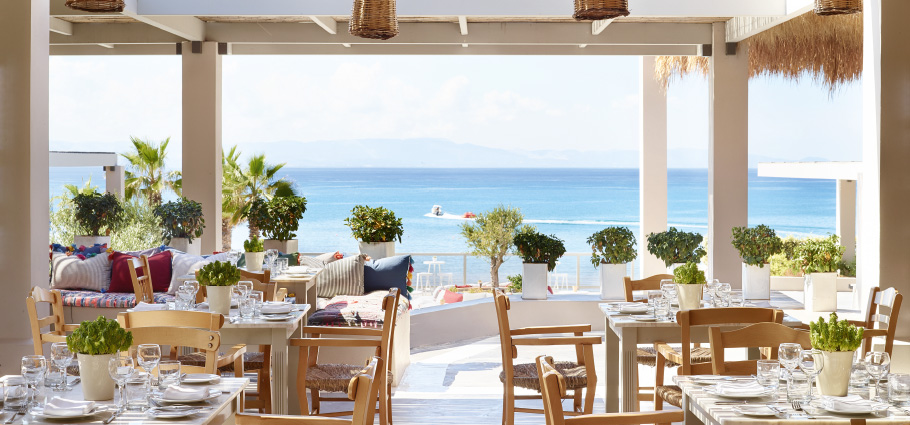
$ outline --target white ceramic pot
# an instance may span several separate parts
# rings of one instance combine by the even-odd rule
[[[822,351],[822,355],[824,359],[824,366],[817,378],[817,387],[820,394],[830,396],[847,396],[848,388],[854,355],[853,351],[834,352]]]
[[[188,238],[172,238],[168,245],[174,248],[187,254],[194,255],[198,256],[201,255],[201,243],[199,238],[194,239],[192,243],[190,243]]]
[[[114,396],[115,383],[108,371],[108,364],[115,354],[92,355],[77,353],[77,359],[80,371],[81,383],[82,392],[85,400],[92,401],[99,401],[112,400]]]
[[[704,284],[677,284],[677,292],[679,308],[681,310],[692,310],[700,308],[701,304],[704,287]]]
[[[750,265],[742,262],[742,289],[744,299],[751,300],[763,300],[770,299],[770,265],[766,264],[762,267]]]
[[[207,300],[209,307],[209,311],[213,313],[218,313],[228,317],[230,313],[232,286],[206,286],[206,292]]]
[[[369,256],[373,260],[390,257],[395,255],[395,242],[378,242],[374,243],[360,242],[359,248],[361,253]]]
[[[263,263],[265,256],[265,252],[244,252],[245,262],[245,266],[248,271],[253,271],[258,272],[262,270]]]
[[[837,307],[837,294],[836,290],[837,282],[837,274],[832,272],[830,273],[813,273],[805,275],[804,296],[805,311],[820,312],[836,311]]]
[[[604,300],[625,300],[624,278],[626,273],[626,264],[610,264],[602,263],[599,265],[600,271],[600,298]]]
[[[298,240],[294,239],[288,240],[286,241],[270,239],[266,239],[264,242],[264,249],[267,250],[271,249],[275,249],[281,253],[284,254],[294,253],[298,252]]]
[[[96,244],[107,244],[108,247],[110,247],[111,236],[74,236],[74,244],[77,248],[81,246],[90,247],[94,246]]]
[[[548,265],[545,263],[522,263],[522,299],[533,300],[546,300],[548,293]]]

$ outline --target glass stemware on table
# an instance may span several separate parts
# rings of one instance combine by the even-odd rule
[[[719,307],[716,303],[716,291],[715,293],[717,287],[720,283],[719,279],[711,279],[706,282],[704,289],[704,293],[706,297],[706,301],[710,302],[712,307]]]
[[[810,400],[814,398],[812,386],[817,377],[824,367],[824,358],[820,350],[803,350],[800,352],[799,363],[799,368],[808,376],[810,388],[809,396]]]
[[[51,358],[52,362],[61,375],[61,378],[55,382],[57,385],[55,390],[60,391],[66,391],[68,388],[67,370],[73,359],[74,355],[69,349],[66,342],[56,342],[51,345]]]
[[[161,359],[161,347],[157,344],[139,344],[137,352],[137,359],[140,365],[148,374],[149,384],[151,387],[154,373],[153,371],[158,365]]]
[[[125,410],[127,402],[124,390],[126,382],[135,372],[135,363],[132,357],[128,356],[121,356],[117,355],[109,360],[108,369],[109,375],[115,382],[118,388],[119,399],[118,402],[118,410],[121,411]]]
[[[275,269],[275,261],[278,257],[279,253],[277,249],[269,249],[265,251],[265,258],[267,267],[270,271]]]
[[[44,356],[38,355],[28,355],[22,357],[21,364],[21,374],[29,390],[28,401],[28,406],[33,406],[38,404],[38,400],[37,395],[40,390],[39,386],[43,383],[47,370],[47,362]]]
[[[789,389],[791,383],[791,378],[794,372],[798,367],[800,358],[802,351],[802,346],[797,343],[783,343],[779,345],[778,358],[780,365],[784,367],[787,372],[787,384]]]
[[[876,381],[874,386],[876,394],[874,399],[883,402],[888,402],[882,395],[879,390],[879,385],[883,376],[887,374],[890,369],[890,355],[886,352],[877,352],[873,351],[868,353],[865,357],[865,362],[866,370],[871,377]]]
[[[757,360],[757,366],[756,381],[761,385],[766,388],[777,390],[779,388],[780,374],[780,363],[775,360]]]
[[[732,289],[731,285],[728,283],[717,283],[714,291],[715,297],[714,295],[713,307],[730,307],[730,297]]]

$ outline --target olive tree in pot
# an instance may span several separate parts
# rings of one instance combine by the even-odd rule
[[[248,271],[253,271],[257,272],[261,271],[265,255],[263,243],[259,238],[254,236],[253,238],[244,242],[244,254],[245,266]]]
[[[532,227],[524,227],[514,238],[513,243],[518,254],[522,259],[523,263],[522,282],[522,299],[546,300],[548,292],[548,272],[554,269],[557,261],[566,251],[563,241],[552,235],[546,235],[538,232]]]
[[[799,259],[801,267],[805,276],[804,291],[804,303],[806,311],[835,311],[837,307],[837,295],[836,288],[838,264],[842,259],[844,248],[838,244],[838,235],[831,235],[827,238],[810,239],[800,244],[796,249],[796,254]]]
[[[206,287],[206,295],[210,312],[217,313],[228,316],[230,312],[232,286],[236,284],[241,278],[240,270],[235,266],[229,262],[216,261],[204,265],[197,273],[197,278],[200,284]]]
[[[677,285],[678,302],[680,310],[691,310],[700,308],[701,304],[704,287],[706,280],[704,271],[698,269],[697,264],[693,262],[689,262],[674,269],[674,281]]]
[[[781,238],[777,236],[774,230],[765,225],[759,225],[751,228],[743,227],[733,227],[732,232],[732,244],[738,252],[743,261],[742,268],[742,282],[743,298],[748,299],[770,299],[770,276],[771,272],[770,257],[782,251],[783,245]]]
[[[635,260],[637,253],[634,247],[636,242],[633,232],[627,227],[608,227],[593,234],[587,239],[587,243],[591,245],[592,251],[591,261],[595,268],[600,267],[601,299],[624,299],[624,279],[626,272],[626,264]]]
[[[117,230],[123,221],[123,207],[116,196],[109,193],[101,194],[94,190],[89,193],[78,193],[73,198],[75,224],[82,235],[74,235],[74,243],[77,247],[82,246],[92,247],[96,244],[106,244],[110,247],[110,233]]]
[[[84,398],[91,401],[112,400],[114,396],[114,389],[115,383],[108,372],[108,365],[111,359],[120,352],[128,350],[132,344],[133,338],[131,333],[121,328],[117,320],[109,320],[100,315],[95,321],[83,321],[74,332],[66,337],[67,346],[71,352],[76,353],[82,381],[82,390]]]
[[[159,205],[154,209],[154,213],[160,220],[164,239],[164,243],[188,254],[200,256],[201,248],[198,238],[202,236],[205,223],[201,203],[182,197],[180,199]]]
[[[499,288],[499,268],[503,264],[505,255],[509,253],[513,245],[514,238],[522,224],[523,216],[519,208],[500,205],[491,210],[477,214],[473,223],[469,221],[461,224],[461,234],[466,240],[471,250],[471,254],[481,258],[490,264],[491,282],[494,288]]]
[[[823,317],[819,317],[818,322],[810,322],[810,339],[813,349],[820,350],[824,361],[824,366],[817,377],[817,388],[822,395],[833,396],[843,396],[847,395],[855,350],[862,344],[864,329],[857,327],[846,320],[838,320],[837,314],[833,312],[829,316],[830,321],[826,322]]]
[[[261,230],[265,237],[264,244],[264,249],[275,249],[284,254],[298,252],[298,242],[296,232],[299,227],[299,222],[306,210],[307,198],[292,195],[287,196],[276,196],[269,200],[258,198],[253,202],[249,209],[243,216]]]
[[[673,273],[674,269],[682,264],[689,263],[697,263],[706,255],[706,251],[701,245],[704,237],[698,233],[678,231],[675,227],[670,227],[667,231],[647,234],[647,248],[648,252],[664,262],[668,269],[668,273]]]
[[[374,208],[364,205],[357,205],[351,210],[352,216],[345,219],[345,224],[351,229],[353,237],[360,241],[360,252],[369,256],[374,260],[394,256],[395,252],[395,239],[400,243],[403,233],[402,219],[396,217],[394,212],[383,207]]]

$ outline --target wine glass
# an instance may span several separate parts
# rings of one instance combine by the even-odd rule
[[[56,342],[51,345],[51,358],[53,363],[62,373],[62,379],[61,386],[63,387],[58,390],[66,390],[68,386],[67,379],[67,369],[71,363],[73,358],[73,354],[69,349],[67,343],[63,342]]]
[[[652,311],[652,317],[656,317],[655,301],[664,297],[662,291],[657,290],[653,290],[647,292],[648,300],[647,299],[649,307],[651,307]]]
[[[711,305],[714,307],[718,307],[716,300],[716,291],[715,293],[717,287],[720,283],[719,279],[712,279],[707,281],[705,287],[706,295],[710,296]]]
[[[675,301],[677,292],[676,284],[670,279],[662,279],[660,284],[660,288],[663,293],[664,298],[671,302]]]
[[[890,367],[890,355],[886,352],[869,352],[865,357],[866,370],[875,380],[876,399],[883,402],[887,402],[879,393],[879,384],[882,376],[886,374]]]
[[[824,358],[820,350],[804,350],[800,352],[799,363],[799,368],[809,377],[810,385],[810,393],[809,395],[810,401],[813,397],[812,385],[818,375],[824,367]]]
[[[715,298],[714,307],[729,307],[729,300],[732,289],[731,285],[728,283],[718,283],[715,289]]]
[[[157,367],[161,359],[161,347],[157,344],[139,344],[137,354],[137,359],[140,365],[149,375],[149,385],[152,385],[153,370]]]
[[[234,250],[232,250],[228,252],[228,260],[232,265],[236,266],[241,256],[241,252]]]
[[[250,293],[253,289],[253,285],[251,281],[239,281],[235,286],[238,292],[241,297],[248,297]]]
[[[266,250],[266,258],[269,270],[272,270],[274,266],[275,260],[278,256],[278,250],[276,249],[270,249]]]
[[[108,368],[109,376],[117,383],[119,398],[118,407],[119,411],[123,411],[126,406],[126,398],[124,392],[124,387],[126,382],[135,372],[135,364],[132,357],[128,356],[121,356],[117,355],[109,360]]]
[[[47,363],[45,357],[40,355],[28,355],[22,357],[21,364],[21,373],[28,387],[30,387],[29,405],[35,402],[38,389],[38,384],[42,382],[45,377],[45,374],[47,370]]]
[[[798,367],[800,356],[802,349],[801,345],[797,343],[783,343],[779,345],[778,357],[780,364],[787,370],[788,387],[790,382],[790,378],[794,370]]]

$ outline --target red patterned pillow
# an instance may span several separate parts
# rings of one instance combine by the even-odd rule
[[[132,293],[134,292],[127,262],[132,256],[121,252],[114,252],[112,255],[111,270],[111,284],[108,292],[117,292]],[[172,271],[170,251],[165,251],[149,257],[149,264],[152,280],[153,291],[158,292],[166,292],[170,284]]]

